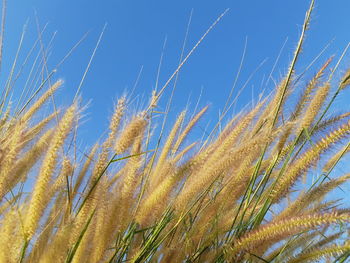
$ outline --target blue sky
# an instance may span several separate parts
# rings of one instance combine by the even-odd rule
[[[103,0],[99,1],[85,0],[70,1],[66,0],[19,0],[8,1],[3,68],[4,75],[15,54],[23,25],[28,20],[28,27],[22,52],[19,57],[23,60],[37,36],[36,13],[41,28],[48,23],[43,36],[44,45],[48,45],[52,36],[56,32],[52,45],[48,62],[49,68],[53,68],[85,33],[89,32],[88,36],[78,48],[59,69],[53,79],[63,78],[66,83],[58,96],[59,104],[68,104],[73,97],[104,24],[108,23],[105,32],[82,89],[83,103],[91,102],[87,110],[81,132],[84,137],[84,145],[90,145],[106,129],[116,98],[131,89],[142,66],[142,75],[133,97],[142,104],[147,100],[151,91],[155,86],[158,65],[165,38],[167,39],[159,81],[160,86],[164,83],[177,66],[191,10],[193,10],[188,39],[185,49],[187,53],[210,25],[227,7],[231,9],[222,20],[208,36],[183,68],[180,75],[172,109],[170,119],[183,109],[189,101],[193,109],[202,90],[200,105],[211,104],[209,115],[214,121],[224,104],[236,76],[246,39],[247,47],[243,69],[237,84],[238,89],[244,84],[249,76],[262,62],[266,61],[253,77],[242,94],[237,107],[241,107],[251,101],[263,88],[261,84],[269,73],[283,44],[287,40],[273,77],[278,80],[286,70],[297,41],[309,2],[304,0],[273,0],[199,1],[189,0],[167,1]],[[342,51],[350,40],[348,12],[350,8],[350,2],[346,0],[318,0],[301,59],[297,66],[301,70],[334,38],[331,45],[316,65],[319,65],[332,55],[340,56]],[[164,109],[168,92],[160,103],[160,110]],[[346,59],[341,68],[347,68]],[[268,90],[274,86],[269,81]]]

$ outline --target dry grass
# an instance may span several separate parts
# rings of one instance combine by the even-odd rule
[[[348,91],[350,72],[346,72],[335,87],[334,72],[328,70],[331,60],[327,61],[306,85],[301,86],[295,67],[304,38],[303,31],[292,62],[286,75],[270,96],[236,115],[219,131],[215,128],[205,140],[192,141],[191,131],[209,108],[205,107],[188,120],[185,111],[179,115],[168,135],[156,149],[149,149],[153,115],[163,89],[154,95],[148,107],[129,119],[126,115],[131,111],[127,98],[123,97],[118,102],[105,140],[77,159],[72,152],[75,140],[75,126],[79,117],[79,104],[77,100],[61,114],[57,110],[45,117],[40,109],[63,82],[57,81],[40,97],[30,101],[13,114],[5,104],[7,97],[3,98],[0,125],[0,262],[313,262],[322,258],[346,263],[350,254],[349,235],[350,209],[337,207],[340,202],[325,197],[350,179],[350,174],[329,175],[337,164],[349,151],[350,113],[335,115],[327,119],[328,112],[336,97]],[[310,187],[300,182],[304,177],[308,178],[311,172],[320,174]],[[306,31],[313,6],[313,1],[303,24]],[[296,103],[290,94],[300,92],[300,96]],[[338,152],[332,151],[336,145],[343,145]],[[34,184],[29,181],[35,177]]]

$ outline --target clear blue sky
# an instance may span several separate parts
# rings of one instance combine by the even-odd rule
[[[48,64],[51,69],[88,30],[90,34],[53,77],[65,79],[65,85],[58,98],[67,104],[73,97],[103,26],[107,23],[106,30],[82,89],[83,102],[92,101],[86,113],[82,134],[88,144],[98,138],[100,133],[106,129],[116,98],[132,88],[141,66],[144,70],[134,95],[141,95],[140,100],[147,98],[155,84],[159,60],[165,36],[167,41],[159,83],[163,84],[177,66],[188,20],[192,9],[193,13],[186,49],[187,53],[209,26],[226,8],[230,8],[229,12],[209,35],[183,68],[181,72],[170,117],[174,117],[187,103],[189,97],[193,108],[202,87],[203,91],[200,105],[211,104],[210,114],[215,118],[227,98],[238,69],[246,37],[248,41],[245,61],[238,83],[239,88],[263,60],[268,60],[252,79],[241,97],[239,106],[245,105],[255,95],[262,91],[261,82],[269,73],[283,43],[288,39],[277,68],[273,75],[277,80],[286,70],[294,49],[309,2],[305,0],[249,0],[223,1],[183,0],[174,1],[154,0],[145,1],[125,0],[103,0],[99,1],[85,0],[23,0],[8,1],[5,41],[3,74],[6,74],[6,66],[13,59],[22,28],[27,19],[29,20],[23,51],[20,56],[22,60],[37,36],[37,32],[34,12],[36,11],[41,28],[48,24],[43,36],[44,44],[48,44],[53,33],[57,31],[50,53]],[[340,55],[350,38],[349,0],[318,0],[301,60],[297,67],[302,70],[320,51],[328,42],[335,38],[331,46],[318,64],[322,63],[331,55]],[[166,99],[160,102],[160,109],[164,109]],[[347,66],[344,62],[343,69]]]

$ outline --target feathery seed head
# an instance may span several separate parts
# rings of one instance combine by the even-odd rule
[[[129,149],[135,139],[141,134],[142,134],[147,124],[147,122],[144,118],[142,114],[141,115],[134,117],[127,126],[126,126],[117,140],[115,144],[114,149],[117,154],[120,154],[124,152]]]

